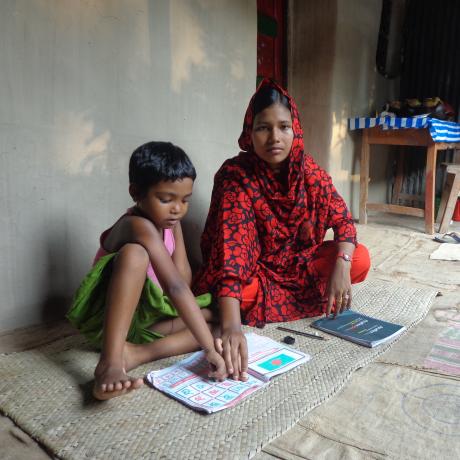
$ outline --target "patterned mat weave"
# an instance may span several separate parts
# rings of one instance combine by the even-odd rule
[[[336,393],[346,382],[354,370],[367,364],[392,345],[385,344],[375,349],[369,349],[331,336],[329,341],[320,341],[296,336],[296,347],[312,355],[312,360],[288,373],[276,377],[270,384],[235,407],[210,415],[201,415],[148,387],[107,402],[96,402],[90,398],[92,374],[98,358],[81,336],[71,336],[33,350],[0,356],[0,409],[20,426],[59,457],[69,459],[93,459],[160,458],[171,459],[250,458],[267,443],[287,430],[309,411]],[[353,287],[354,309],[379,318],[411,327],[425,316],[436,295],[436,290],[404,287],[393,283],[378,281],[369,281]],[[172,364],[178,358],[170,358],[137,368],[132,374],[137,375]],[[287,334],[270,325],[264,329],[255,331],[279,340]],[[302,330],[313,320],[301,320],[288,324],[292,328]]]

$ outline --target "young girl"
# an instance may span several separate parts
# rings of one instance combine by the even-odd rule
[[[294,320],[333,312],[337,314],[351,305],[351,284],[365,279],[370,266],[368,250],[356,242],[356,231],[350,214],[344,201],[333,186],[330,176],[317,165],[311,156],[304,152],[303,135],[295,103],[286,92],[274,82],[264,79],[250,102],[239,141],[242,152],[236,157],[227,160],[216,174],[210,209],[201,243],[204,265],[197,277],[194,287],[197,293],[210,292],[217,298],[221,320],[223,352],[228,372],[238,379],[247,370],[247,349],[240,323],[261,327],[266,323]],[[323,242],[327,228],[334,228],[334,241]]]
[[[220,380],[225,377],[225,365],[221,356],[216,352],[212,335],[206,321],[211,321],[211,311],[202,307],[210,306],[210,295],[206,294],[195,299],[190,289],[191,271],[185,249],[180,221],[186,214],[196,174],[194,167],[184,151],[169,142],[149,142],[136,149],[131,156],[129,167],[129,192],[136,205],[128,210],[112,227],[102,233],[93,268],[81,284],[67,317],[95,345],[101,347],[100,359],[95,371],[94,396],[102,401],[141,387],[143,380],[129,376],[126,372],[143,363],[173,355],[194,351],[201,346],[206,351],[206,357],[212,368],[209,375]]]

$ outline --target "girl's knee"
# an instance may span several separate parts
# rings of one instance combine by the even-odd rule
[[[116,257],[115,262],[126,264],[133,268],[138,268],[147,269],[149,262],[149,256],[145,248],[139,244],[133,243],[128,243],[120,248]]]

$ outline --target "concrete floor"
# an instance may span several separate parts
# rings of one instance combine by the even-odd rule
[[[385,214],[370,217],[368,226],[357,225],[359,240],[369,248],[372,259],[371,277],[407,284],[437,288],[443,295],[438,297],[426,318],[377,361],[356,372],[344,390],[311,412],[291,429],[268,445],[255,457],[259,460],[278,459],[345,459],[418,458],[423,459],[460,458],[460,377],[425,368],[423,362],[440,332],[445,329],[449,315],[460,312],[460,262],[430,260],[429,256],[439,244],[433,241],[432,237],[423,233],[424,224],[421,219]],[[444,407],[436,407],[439,415],[430,421],[424,420],[423,435],[420,435],[420,424],[417,420],[411,425],[410,420],[389,419],[388,412],[377,406],[377,412],[356,420],[354,408],[360,404],[359,399],[368,394],[375,383],[380,391],[384,382],[384,400],[388,401],[400,392],[404,379],[408,380],[407,386],[416,379],[418,388],[432,387],[434,378],[437,386],[445,384],[458,391],[458,399]],[[74,333],[70,327],[60,322],[7,332],[0,335],[0,353],[18,351],[33,347],[66,335]],[[0,420],[0,431],[1,459],[42,459],[53,458],[31,438],[6,417],[2,416]],[[439,435],[439,420],[450,423],[446,447],[445,434]],[[448,231],[460,231],[460,223],[454,223]],[[392,377],[392,371],[397,373],[396,379]],[[321,427],[321,423],[326,421],[327,427]],[[371,393],[374,400],[377,389]]]

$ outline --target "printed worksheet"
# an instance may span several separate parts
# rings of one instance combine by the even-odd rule
[[[246,335],[248,344],[249,362],[249,379],[245,382],[229,379],[219,382],[208,378],[209,365],[206,360],[202,351],[194,353],[189,357],[167,368],[147,373],[147,380],[155,388],[178,400],[184,404],[196,410],[211,413],[233,406],[254,392],[267,385],[270,378],[278,374],[283,373],[307,361],[311,356],[266,337],[251,333]]]

